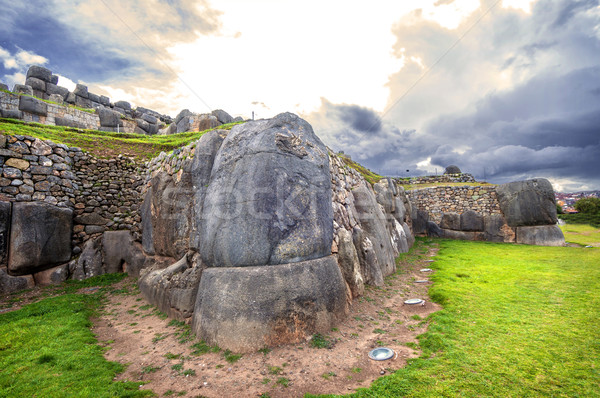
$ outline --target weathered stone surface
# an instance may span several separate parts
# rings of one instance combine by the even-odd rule
[[[429,220],[429,215],[427,211],[422,210],[414,208],[414,213],[412,218],[413,222],[413,232],[415,235],[419,234],[423,234],[427,233],[427,223]]]
[[[194,311],[195,304],[202,273],[205,268],[198,253],[190,257],[186,254],[177,262],[164,269],[142,271],[140,279],[138,283],[140,290],[146,300],[155,305],[163,312],[169,316],[176,319],[183,320],[191,317]]]
[[[25,289],[33,288],[35,284],[34,280],[32,275],[18,276],[14,276],[8,275],[5,269],[0,268],[0,294],[6,294],[18,291]]]
[[[40,271],[69,260],[71,253],[71,236],[73,217],[72,209],[58,207],[40,202],[21,202],[13,204],[8,267],[10,274],[19,275]]]
[[[47,104],[44,102],[36,98],[27,96],[20,96],[19,101],[19,109],[20,111],[32,113],[37,115],[46,116],[47,114]]]
[[[110,106],[110,98],[106,96],[102,95],[99,97],[99,101],[103,106],[107,107]]]
[[[174,124],[176,125],[183,119],[187,117],[195,115],[192,112],[187,109],[184,109],[179,112],[179,114],[175,117]]]
[[[390,275],[395,272],[396,268],[395,263],[395,255],[387,228],[387,217],[382,211],[376,200],[374,193],[364,184],[352,189],[352,194],[354,198],[354,203],[357,213],[358,219],[365,234],[369,239],[373,246],[373,250],[377,258],[381,273],[383,277]]]
[[[105,225],[110,221],[99,214],[97,213],[85,213],[83,214],[75,217],[75,222],[79,224],[90,225]]]
[[[4,90],[9,91],[9,88],[7,84],[0,82],[0,90]]]
[[[564,236],[560,228],[556,225],[542,225],[538,226],[520,226],[516,228],[516,243],[544,246],[564,246],[565,244]]]
[[[94,103],[94,102],[98,104],[100,103],[100,99],[99,95],[89,92],[88,93],[88,99]]]
[[[46,91],[46,82],[37,78],[33,77],[30,77],[26,79],[25,84],[31,86],[33,90],[42,91]]]
[[[354,243],[353,245],[352,233],[345,229],[341,229],[338,234],[339,239],[337,260],[343,276],[351,291],[353,299],[364,294],[364,282],[360,270],[360,263]]]
[[[27,160],[15,158],[9,158],[5,163],[6,166],[13,167],[22,171],[26,170],[29,166],[30,164]]]
[[[6,118],[18,119],[22,119],[22,112],[18,110],[12,110],[0,109],[0,116]]]
[[[509,226],[513,227],[522,226],[547,225],[555,224],[557,222],[555,198],[552,186],[548,180],[540,178],[522,181],[512,182],[498,186],[496,190],[499,203],[502,212]]]
[[[60,95],[64,101],[66,99],[69,93],[68,89],[51,83],[47,83],[46,86],[46,92],[50,95]]]
[[[125,110],[131,110],[131,105],[129,102],[125,101],[118,101],[114,103],[115,107],[117,107],[121,108]]]
[[[50,94],[48,99],[50,100],[48,101],[54,102],[60,104],[62,104],[64,100],[64,96],[63,98],[60,94]]]
[[[33,90],[31,87],[31,86],[19,84],[15,84],[13,88],[13,92],[16,94],[23,94],[31,96],[33,95]]]
[[[483,217],[482,215],[472,210],[467,210],[460,215],[460,230],[465,231],[483,231],[484,228]]]
[[[75,105],[79,107],[86,108],[91,108],[92,106],[92,104],[90,100],[81,96],[77,95],[75,97]]]
[[[492,242],[505,242],[507,243],[515,241],[515,232],[512,228],[507,225],[505,220],[503,216],[499,214],[493,214],[484,216],[484,231],[485,235],[484,240]]]
[[[30,147],[30,150],[32,154],[40,156],[45,156],[49,155],[53,153],[52,147],[43,141],[39,139],[35,139],[32,143]]]
[[[82,280],[90,278],[94,276],[101,275],[105,273],[102,262],[102,237],[97,237],[86,241],[83,247],[82,253],[76,263],[75,268],[71,270],[72,279],[78,280]]]
[[[73,92],[75,95],[80,97],[84,99],[88,99],[88,87],[82,84],[77,84],[76,87]]]
[[[0,267],[6,266],[8,259],[8,248],[10,232],[11,212],[11,202],[0,201]]]
[[[200,252],[205,263],[210,267],[267,265],[295,262],[322,257],[330,254],[333,232],[333,218],[331,202],[331,183],[327,150],[307,122],[290,113],[283,113],[270,120],[262,120],[235,126],[225,139],[216,157],[204,203],[200,228]]]
[[[217,127],[221,124],[215,116],[206,114],[202,114],[197,117],[197,121],[194,121],[194,123],[197,123],[197,130],[199,131],[203,131],[209,129],[211,129]]]
[[[459,167],[455,165],[450,165],[446,167],[444,174],[458,174],[462,173]]]
[[[139,119],[136,119],[137,126],[144,131],[144,133],[148,132],[149,128],[149,123],[142,119],[137,118]]]
[[[97,110],[99,117],[101,126],[106,127],[116,127],[122,124],[120,114],[108,108],[100,108]]]
[[[158,120],[156,117],[146,113],[143,113],[140,118],[150,124],[157,124]]]
[[[291,264],[283,264],[266,267],[226,267],[208,268],[203,272],[192,321],[192,329],[198,337],[210,344],[216,344],[223,348],[238,352],[253,352],[264,347],[297,342],[316,332],[328,332],[346,315],[346,288],[339,268],[333,256],[329,256],[313,260]]]
[[[222,124],[232,123],[233,119],[228,113],[223,110],[219,109],[211,111],[211,114],[216,117],[218,121]]]
[[[69,273],[68,263],[62,265],[43,271],[34,274],[33,276],[36,285],[41,286],[45,286],[59,284],[67,280]]]
[[[383,285],[383,275],[376,252],[375,252],[373,243],[365,232],[357,226],[353,230],[353,242],[358,255],[361,269],[361,274],[365,283],[371,285],[379,286]]]
[[[36,78],[41,80],[45,82],[52,82],[52,72],[48,69],[47,68],[36,65],[31,65],[27,72],[26,79],[32,78]]]
[[[74,120],[69,119],[60,117],[55,117],[55,125],[58,126],[62,126],[78,128],[87,128],[87,126]]]
[[[460,214],[453,212],[448,212],[450,213],[445,213],[442,215],[442,219],[440,223],[440,227],[444,229],[456,230],[460,230],[461,228],[461,219]]]
[[[431,221],[427,221],[426,226],[427,236],[430,237],[444,237],[444,233],[443,231],[435,222]]]
[[[452,230],[442,229],[440,237],[448,239],[460,240],[481,241],[485,240],[485,235],[483,232],[463,231]]]
[[[123,231],[110,231],[104,232],[102,240],[102,246],[104,269],[106,273],[113,273],[124,272],[127,267],[126,263],[131,264],[136,263],[136,248],[134,245],[134,241],[130,231],[125,230]]]

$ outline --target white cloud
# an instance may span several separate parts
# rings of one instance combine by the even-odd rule
[[[44,57],[25,50],[20,49],[15,56],[16,60],[18,60],[18,66],[26,66],[34,64],[39,65],[43,65],[47,63],[48,59]]]

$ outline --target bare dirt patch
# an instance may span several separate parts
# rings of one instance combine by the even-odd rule
[[[428,322],[427,315],[440,309],[438,305],[429,301],[427,294],[430,283],[415,283],[415,280],[428,279],[429,274],[419,270],[430,266],[431,259],[438,250],[422,244],[415,251],[415,255],[398,265],[399,272],[387,278],[383,287],[369,287],[364,296],[354,301],[347,319],[323,337],[323,344],[332,343],[332,348],[315,348],[310,341],[263,350],[236,358],[227,352],[193,353],[199,346],[191,347],[198,342],[189,333],[189,327],[167,319],[154,308],[145,302],[136,287],[133,279],[127,278],[113,287],[122,294],[111,294],[101,316],[95,320],[93,330],[101,344],[108,348],[105,355],[108,360],[128,364],[126,371],[118,376],[116,380],[142,380],[146,383],[141,388],[150,389],[160,396],[245,397],[301,397],[306,393],[319,394],[344,394],[369,385],[376,379],[406,365],[408,359],[419,356],[416,336],[425,332]],[[396,352],[395,358],[385,361],[374,361],[368,358],[368,351],[380,346],[391,348]],[[404,301],[411,298],[425,299],[424,305],[405,305]]]

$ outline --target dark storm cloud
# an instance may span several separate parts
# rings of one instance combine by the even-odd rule
[[[169,58],[166,47],[176,43],[192,41],[199,35],[214,32],[219,28],[219,13],[209,8],[206,3],[183,0],[157,1],[150,3],[140,0],[123,2],[114,0],[93,1],[37,0],[19,2],[0,0],[0,46],[14,55],[21,49],[40,55],[48,59],[47,67],[74,80],[102,83],[113,81],[136,80],[137,86],[143,86],[146,79],[156,84],[158,80],[165,82],[176,78],[163,62]],[[23,73],[27,67],[21,66],[20,70],[5,68],[1,71],[4,75],[17,72]]]
[[[316,121],[315,132],[324,128],[327,143],[341,148],[368,167],[384,174],[395,175],[409,167],[411,175],[423,174],[429,157],[428,173],[456,163],[462,170],[498,183],[538,176],[550,178],[566,189],[589,188],[600,189],[600,95],[600,10],[598,1],[561,1],[539,0],[533,6],[531,14],[497,7],[477,24],[481,10],[473,14],[459,29],[449,30],[423,18],[417,11],[393,29],[399,40],[394,48],[398,57],[403,57],[406,66],[390,78],[390,100],[378,135],[364,134],[344,141],[344,133],[352,126],[346,121],[327,122],[324,115],[336,115],[330,108],[337,105],[328,104],[309,117]],[[422,79],[425,69],[419,66],[418,58],[427,68],[439,61]],[[473,23],[475,27],[460,41],[460,35]],[[444,57],[440,58],[454,42],[459,43]]]
[[[380,116],[370,109],[355,105],[339,105],[334,108],[338,113],[340,119],[347,122],[351,128],[359,132],[362,132],[375,134],[381,131],[382,125]]]

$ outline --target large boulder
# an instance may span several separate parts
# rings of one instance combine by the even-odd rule
[[[99,117],[101,127],[113,127],[122,126],[121,115],[117,112],[107,108],[102,107],[97,110]]]
[[[21,96],[19,100],[19,110],[25,112],[31,113],[42,116],[47,116],[47,104],[44,102],[36,98],[27,96]]]
[[[366,184],[363,184],[353,189],[354,204],[357,212],[359,222],[363,231],[373,245],[373,250],[376,256],[383,277],[390,275],[395,272],[396,268],[395,263],[395,255],[387,225],[387,217],[383,212],[377,201],[373,192],[368,188]],[[360,245],[365,246],[364,242]]]
[[[48,69],[47,68],[36,65],[32,65],[28,70],[26,76],[27,79],[32,78],[36,78],[42,80],[42,81],[52,83],[53,81],[52,76],[52,72]]]
[[[173,318],[180,320],[184,320],[191,317],[194,311],[198,289],[202,273],[205,267],[197,253],[193,255],[184,255],[180,260],[166,268],[162,269],[147,269],[142,271],[138,284],[141,292],[146,299],[155,305],[163,312]]]
[[[459,213],[453,212],[449,212],[447,213],[443,213],[441,218],[440,227],[444,229],[455,230],[461,230],[461,217]]]
[[[144,266],[146,258],[143,254],[141,249],[134,240],[130,232],[126,230],[120,231],[107,231],[103,233],[102,243],[103,266],[106,273],[110,273],[127,272],[130,276],[137,277],[140,271]]]
[[[539,226],[521,226],[516,228],[516,243],[544,246],[565,246],[565,241],[564,236],[560,228],[556,225],[543,225]]]
[[[505,242],[507,243],[515,241],[515,230],[509,226],[507,224],[504,218],[501,214],[491,214],[484,216],[484,240],[492,242]]]
[[[9,272],[14,275],[21,275],[41,271],[55,265],[67,262],[71,255],[71,235],[73,220],[73,210],[66,208],[62,208],[41,202],[18,202],[13,204],[8,265]]]
[[[233,117],[231,117],[228,113],[223,110],[219,109],[211,111],[211,114],[216,117],[218,121],[222,124],[226,124],[234,122],[233,121]]]
[[[204,201],[199,233],[200,252],[205,263],[210,267],[258,266],[291,263],[323,257],[330,254],[333,232],[333,215],[331,203],[331,184],[327,149],[306,121],[290,113],[283,113],[270,120],[261,120],[235,126],[225,139],[217,155]]]
[[[11,215],[11,202],[0,201],[0,267],[6,266],[8,259],[8,247],[10,231]]]
[[[254,352],[266,346],[273,346],[298,342],[317,332],[329,332],[346,314],[346,290],[342,275],[334,257],[329,256],[299,263],[251,267],[223,267],[209,268],[203,271],[192,321],[192,330],[209,344],[239,352]]]
[[[364,294],[364,282],[360,270],[360,263],[356,249],[353,243],[352,233],[343,228],[338,231],[339,240],[338,249],[338,263],[344,278],[350,289],[353,299]]]
[[[51,83],[47,83],[46,86],[46,91],[48,95],[60,95],[64,101],[66,99],[69,93],[69,90],[65,88]]]
[[[460,215],[460,230],[465,231],[483,231],[484,227],[483,216],[479,213],[471,209],[464,212]]]
[[[83,99],[88,99],[89,95],[88,94],[88,87],[82,84],[77,84],[76,87],[73,92],[76,96],[80,97]]]
[[[29,275],[21,276],[14,276],[8,275],[4,268],[0,268],[0,294],[6,294],[14,292],[25,289],[33,288],[35,286],[35,282],[33,276]]]
[[[513,227],[524,226],[547,225],[556,224],[557,220],[556,206],[554,192],[551,183],[546,179],[541,178],[514,182],[501,185],[496,188],[496,192],[501,210],[509,226]]]

